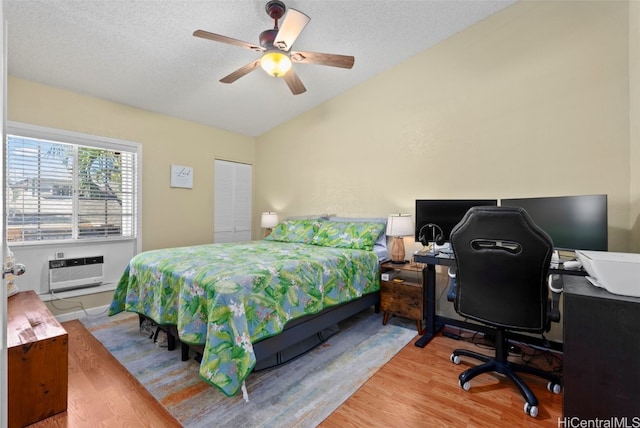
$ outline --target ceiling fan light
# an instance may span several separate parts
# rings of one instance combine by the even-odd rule
[[[270,75],[274,77],[280,77],[284,76],[291,67],[292,64],[290,58],[285,54],[279,51],[271,51],[264,54],[261,59],[260,62],[261,67]]]

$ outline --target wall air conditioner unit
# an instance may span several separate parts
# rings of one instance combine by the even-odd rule
[[[99,285],[103,282],[104,278],[103,268],[104,264],[104,256],[67,259],[49,260],[49,287],[51,292],[56,291],[64,291],[74,289],[85,288]]]

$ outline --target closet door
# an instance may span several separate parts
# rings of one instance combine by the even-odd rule
[[[247,164],[219,160],[215,160],[214,187],[214,243],[251,241],[251,225],[252,173],[252,166]]]

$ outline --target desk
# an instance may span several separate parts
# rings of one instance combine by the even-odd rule
[[[414,258],[415,263],[421,263],[425,265],[423,269],[423,279],[425,298],[425,318],[426,322],[424,332],[421,338],[416,341],[415,346],[421,347],[425,347],[431,340],[444,326],[444,319],[436,314],[436,275],[435,266],[440,265],[449,266],[455,264],[455,259],[453,255],[449,257],[437,257],[432,253],[428,253],[424,255],[416,254]]]
[[[440,255],[438,256],[434,253],[427,253],[423,255],[419,254],[414,255],[414,261],[425,265],[423,272],[423,279],[425,298],[425,315],[426,323],[424,333],[422,337],[416,341],[415,346],[421,347],[425,347],[431,340],[444,326],[446,318],[436,315],[436,274],[435,267],[439,265],[446,266],[450,266],[455,264],[455,258],[453,254],[446,256]],[[555,268],[549,270],[549,274],[561,274],[567,276],[585,276],[586,272],[582,270]]]
[[[628,423],[640,421],[640,391],[640,298],[619,296],[592,285],[584,278],[564,277],[563,310],[563,335],[564,357],[563,372],[564,393],[563,400],[563,416],[589,420],[629,417]]]

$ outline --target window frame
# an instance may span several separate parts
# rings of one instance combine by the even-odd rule
[[[141,246],[141,221],[142,217],[141,208],[142,176],[142,144],[134,142],[107,137],[33,125],[24,123],[7,121],[5,136],[5,151],[8,137],[10,135],[41,140],[48,140],[77,146],[131,153],[135,154],[135,172],[134,183],[133,216],[132,220],[134,229],[133,236],[127,236],[95,237],[78,239],[78,237],[63,239],[51,239],[27,241],[13,241],[9,243],[11,247],[21,246],[56,245],[122,241],[137,241],[137,247]],[[6,180],[7,168],[6,166],[4,171],[5,179],[5,188],[8,184]],[[77,207],[74,205],[73,216],[77,217]],[[5,215],[4,221],[6,226],[7,219]],[[76,175],[73,180],[78,180]],[[6,156],[4,162],[8,162]]]

